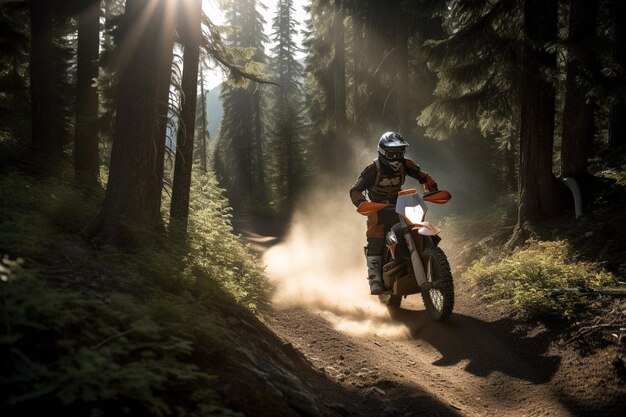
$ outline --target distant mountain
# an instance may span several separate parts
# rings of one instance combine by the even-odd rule
[[[223,114],[223,106],[220,97],[221,90],[224,83],[220,83],[212,88],[205,91],[207,110],[208,126],[211,139],[216,139],[218,134]],[[305,56],[296,60],[301,64],[304,65]]]

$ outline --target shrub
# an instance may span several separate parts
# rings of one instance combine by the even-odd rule
[[[228,410],[221,408],[214,390],[215,378],[197,367],[190,359],[198,341],[205,354],[215,354],[224,349],[223,335],[210,311],[196,303],[157,294],[147,303],[139,303],[135,297],[118,293],[99,299],[79,291],[49,287],[35,272],[22,269],[19,264],[5,258],[1,269],[0,300],[4,308],[4,325],[0,337],[0,348],[2,352],[0,388],[3,392],[5,412],[26,415],[44,405],[52,409],[61,407],[70,414],[79,411],[99,415],[139,414],[162,415],[204,415],[200,410],[213,409],[216,415],[229,415]],[[190,324],[189,317],[204,317],[199,325]]]
[[[477,285],[485,299],[492,304],[512,309],[514,313],[529,319],[551,316],[571,318],[576,314],[582,312],[592,304],[588,292],[598,287],[615,284],[615,277],[604,270],[600,264],[578,260],[571,255],[569,245],[564,241],[538,241],[530,240],[527,246],[516,250],[509,256],[498,258],[486,256],[475,262],[466,273],[466,277]]]
[[[154,245],[139,248],[132,254],[123,253],[111,246],[89,246],[78,234],[97,214],[99,196],[88,200],[67,181],[57,178],[38,181],[17,172],[8,172],[0,178],[0,252],[10,253],[0,264],[0,373],[0,388],[3,398],[0,415],[54,414],[57,410],[69,415],[171,415],[175,416],[236,415],[221,403],[216,377],[206,364],[223,364],[233,360],[235,351],[228,327],[234,319],[227,315],[241,308],[254,309],[267,298],[267,282],[255,259],[232,232],[229,208],[212,175],[198,176],[193,183],[188,252],[162,235]],[[27,261],[14,261],[18,255]]]

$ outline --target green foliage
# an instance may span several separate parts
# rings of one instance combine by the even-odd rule
[[[231,297],[249,308],[254,309],[266,299],[268,294],[268,285],[258,261],[233,233],[230,222],[232,209],[228,205],[224,195],[224,191],[219,188],[216,180],[212,173],[198,176],[195,170],[190,197],[189,241],[190,253],[184,263],[186,265],[184,274],[189,278],[196,277],[196,281],[200,279],[219,282]]]
[[[148,303],[138,303],[134,297],[123,294],[112,294],[105,297],[95,297],[79,290],[60,289],[49,286],[36,271],[23,269],[20,265],[5,258],[3,262],[0,297],[3,307],[5,325],[0,337],[0,349],[3,353],[1,388],[7,399],[8,412],[27,411],[43,403],[53,407],[63,406],[67,410],[99,411],[102,415],[130,414],[137,412],[155,415],[204,415],[201,410],[209,408],[217,410],[213,388],[215,378],[199,369],[189,358],[197,348],[196,341],[202,342],[200,349],[214,353],[222,348],[221,333],[216,326],[200,334],[211,336],[195,340],[189,333],[188,318],[206,314],[206,308],[161,296],[152,297]],[[173,391],[178,392],[177,398],[166,394]],[[173,314],[172,310],[179,310],[179,314]]]
[[[448,9],[440,12],[447,33],[444,39],[427,41],[426,46],[429,56],[429,66],[437,72],[438,83],[434,93],[436,99],[426,107],[418,119],[419,125],[426,126],[426,135],[441,140],[463,130],[473,130],[497,140],[504,147],[512,146],[518,133],[519,95],[522,37],[522,2],[515,0],[503,0],[496,2],[483,0],[469,2],[463,1],[450,1]]]
[[[268,285],[256,260],[232,233],[229,207],[212,174],[195,177],[192,187],[189,248],[177,247],[167,239],[155,235],[154,245],[140,248],[130,255],[110,246],[91,248],[82,245],[78,233],[96,217],[98,195],[88,199],[68,183],[58,179],[37,181],[16,172],[10,172],[0,178],[0,252],[11,254],[0,263],[0,313],[3,324],[0,328],[0,386],[5,398],[0,413],[4,415],[31,415],[58,410],[72,414],[186,416],[237,415],[222,405],[218,390],[220,385],[211,366],[235,360],[228,327],[234,319],[223,315],[241,308],[254,309],[267,299]]]
[[[224,110],[214,156],[214,166],[219,182],[227,191],[230,204],[237,209],[248,210],[267,206],[266,184],[264,167],[265,163],[263,153],[265,132],[263,115],[265,106],[264,89],[259,83],[251,83],[246,80],[238,80],[244,82],[228,83],[223,85],[221,94]],[[258,9],[264,6],[256,0],[224,1],[223,7],[227,21],[234,30],[226,36],[226,42],[231,51],[234,64],[244,67],[245,71],[257,74],[264,70],[267,60],[264,47],[268,37],[263,33],[264,20]]]
[[[304,118],[304,109],[302,79],[303,66],[293,56],[299,50],[292,37],[296,33],[294,15],[293,0],[282,0],[278,2],[273,24],[272,38],[276,44],[272,50],[274,54],[270,62],[273,78],[278,85],[270,88],[270,99],[271,107],[268,131],[269,135],[268,144],[269,150],[267,168],[269,181],[273,186],[271,190],[270,208],[276,213],[288,216],[292,212],[298,193],[306,181],[308,174],[306,159],[308,148],[305,138],[306,128]]]
[[[497,257],[484,257],[475,262],[466,273],[466,277],[477,284],[485,299],[494,305],[498,305],[511,310],[518,315],[530,319],[535,319],[551,316],[572,318],[578,314],[588,312],[592,304],[586,292],[595,288],[615,284],[615,277],[606,271],[598,263],[579,260],[573,257],[568,244],[564,240],[544,241],[530,240],[527,246],[518,249],[508,256],[501,254]]]
[[[69,181],[56,179],[37,180],[12,171],[0,179],[0,249],[8,250],[21,256],[33,256],[40,252],[45,244],[49,244],[55,235],[70,233],[78,233],[91,222],[97,213],[97,194],[87,197],[79,190],[70,186]]]
[[[606,168],[599,172],[598,171],[598,176],[610,179],[615,181],[615,184],[619,186],[626,187],[626,163],[618,168]]]

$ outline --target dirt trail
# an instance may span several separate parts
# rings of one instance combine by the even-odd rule
[[[314,294],[308,302],[297,300],[291,304],[278,297],[272,309],[263,315],[262,320],[279,336],[303,354],[314,368],[324,373],[333,381],[370,399],[375,399],[383,406],[382,410],[364,409],[365,404],[346,404],[346,408],[362,415],[415,416],[422,415],[509,416],[565,416],[586,414],[568,404],[567,398],[552,382],[562,364],[562,358],[543,346],[538,348],[537,341],[514,336],[503,330],[503,322],[477,318],[476,307],[462,292],[463,283],[457,283],[457,305],[451,318],[444,323],[434,323],[425,312],[419,296],[411,296],[404,300],[401,309],[388,311],[370,297],[362,302],[363,293],[356,295],[348,293],[327,301]],[[254,248],[262,253],[280,240],[270,235],[272,226],[256,227],[252,220],[238,221],[236,217],[235,229],[251,242]],[[318,285],[324,285],[326,281],[314,276],[306,279],[320,280]],[[363,277],[359,284],[365,292],[367,284]]]

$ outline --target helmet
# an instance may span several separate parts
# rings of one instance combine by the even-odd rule
[[[395,132],[385,132],[379,140],[377,149],[379,154],[379,159],[383,162],[391,167],[395,170],[398,170],[401,165],[405,155],[406,149],[409,145],[399,133]]]

